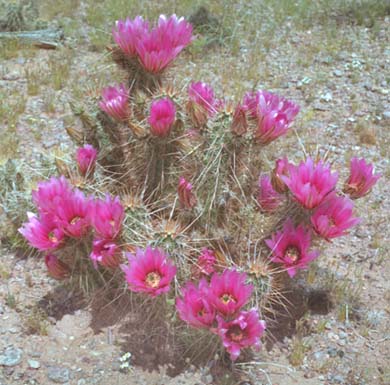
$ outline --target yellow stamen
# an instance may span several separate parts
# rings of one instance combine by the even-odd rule
[[[161,276],[157,273],[155,272],[152,272],[148,273],[145,279],[145,284],[149,287],[153,288],[157,288],[158,287],[161,280]]]
[[[287,248],[285,253],[285,257],[288,257],[292,262],[296,262],[299,258],[300,257],[300,253],[298,249],[295,246],[291,246]]]
[[[226,294],[228,293],[224,294],[220,297],[221,301],[225,304],[228,304],[230,302],[236,303],[237,302],[235,298],[230,294]]]

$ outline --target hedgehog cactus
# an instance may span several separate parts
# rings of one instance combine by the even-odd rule
[[[62,177],[40,183],[33,196],[39,215],[29,214],[29,220],[20,230],[32,246],[51,253],[55,251],[56,257],[47,257],[49,274],[62,279],[68,276],[68,270],[77,275],[80,263],[89,264],[105,273],[118,279],[138,296],[147,296],[149,302],[169,298],[157,316],[180,323],[179,317],[191,326],[220,339],[234,361],[243,349],[251,346],[258,347],[272,303],[283,301],[280,294],[285,284],[320,255],[310,247],[314,243],[342,235],[359,220],[353,215],[353,200],[336,197],[338,175],[325,160],[304,159],[296,166],[285,156],[277,161],[272,174],[263,167],[267,145],[288,133],[300,108],[291,101],[263,90],[248,93],[235,105],[216,98],[212,86],[197,79],[180,87],[164,82],[164,76],[175,59],[193,39],[191,24],[174,16],[160,17],[156,26],[140,17],[117,22],[113,34],[116,46],[110,49],[113,58],[125,73],[122,85],[103,89],[101,101],[87,100],[84,107],[74,109],[84,122],[84,132],[74,137],[84,138],[100,152],[93,156],[94,173],[81,172],[83,196]],[[372,167],[361,162],[359,174],[354,167],[345,192],[356,191],[351,197],[363,196],[380,177],[372,174]],[[83,236],[83,258],[79,261],[74,248],[80,247]],[[175,293],[182,293],[176,300],[178,316],[173,306]],[[125,255],[129,256],[129,265],[123,264]],[[177,333],[186,333],[181,324]],[[96,108],[87,110],[93,102]]]

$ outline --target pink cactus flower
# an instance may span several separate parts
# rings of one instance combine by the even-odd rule
[[[55,249],[59,247],[63,241],[64,235],[63,231],[58,228],[52,216],[48,215],[43,215],[38,219],[35,214],[28,212],[27,214],[29,221],[23,224],[21,228],[18,230],[27,240],[31,246],[36,248],[42,251]]]
[[[164,137],[168,136],[173,125],[175,121],[176,114],[176,110],[175,105],[170,98],[162,98],[164,99],[153,100],[150,111],[150,116],[148,120],[151,127],[150,132],[151,130],[152,135],[159,137]]]
[[[86,144],[82,147],[77,149],[76,154],[76,159],[79,171],[82,176],[90,175],[92,176],[94,172],[96,161],[97,155],[97,151],[91,144]]]
[[[136,255],[127,253],[129,264],[128,266],[124,265],[120,266],[125,273],[129,288],[131,290],[135,292],[143,292],[153,297],[168,292],[170,288],[170,284],[176,273],[176,268],[174,265],[160,249],[152,249],[149,245],[145,250],[137,249]]]
[[[98,199],[91,202],[89,210],[89,220],[98,237],[102,239],[115,239],[120,233],[125,214],[124,209],[118,197],[113,198],[108,193],[105,200]]]
[[[96,269],[98,264],[98,263],[105,267],[110,268],[115,268],[120,265],[121,261],[122,252],[120,248],[117,244],[110,240],[104,239],[95,239],[93,242],[93,246],[92,251],[90,255],[90,259],[94,262],[93,263]]]
[[[262,211],[269,213],[274,212],[278,208],[284,198],[279,193],[275,191],[271,183],[271,178],[267,175],[262,175],[259,180],[259,191],[257,199],[259,205]]]
[[[288,161],[287,157],[283,157],[285,158],[278,159],[275,164],[275,167],[272,172],[271,177],[271,181],[272,185],[275,190],[276,191],[282,194],[288,191],[288,188],[281,178],[281,176],[289,176],[289,167],[293,165]]]
[[[232,315],[239,311],[248,301],[254,289],[253,285],[245,283],[247,276],[245,273],[240,273],[234,270],[226,270],[221,274],[214,273],[211,279],[210,286],[209,297],[212,304],[213,304],[217,311],[224,315]]]
[[[118,121],[124,121],[128,120],[130,116],[129,97],[129,92],[123,83],[115,87],[107,87],[102,90],[102,99],[99,103],[100,108],[110,116]]]
[[[189,282],[186,285],[181,291],[182,298],[178,298],[176,301],[176,307],[181,319],[190,325],[196,328],[207,328],[211,326],[215,319],[215,310],[208,300],[208,284],[206,280],[202,279],[197,286]]]
[[[277,95],[261,90],[260,90],[255,93],[247,93],[244,98],[244,103],[248,108],[250,115],[257,120],[257,129],[255,133],[256,141],[264,145],[269,143],[286,133],[292,124],[293,120],[299,111],[299,107],[290,101]]]
[[[212,87],[206,83],[202,82],[192,82],[188,89],[188,93],[190,100],[203,108],[207,112],[209,116],[212,116],[216,113],[215,104],[216,103],[214,95],[214,91]]]
[[[313,260],[318,257],[319,253],[318,251],[309,252],[308,249],[310,248],[311,240],[310,232],[301,225],[295,227],[290,219],[285,222],[282,232],[281,230],[272,235],[272,238],[265,241],[265,242],[272,252],[272,256],[271,260],[276,263],[281,263],[287,271],[290,277],[293,277],[296,273],[298,269],[306,269],[309,263]]]
[[[315,210],[311,218],[311,222],[316,233],[327,240],[347,234],[348,229],[360,222],[360,219],[353,217],[353,203],[349,198],[338,196],[334,194],[318,207]]]
[[[65,263],[58,259],[57,256],[53,255],[54,254],[50,254],[45,256],[45,263],[47,267],[48,271],[48,274],[53,278],[59,280],[63,280],[69,277],[71,272],[70,267]]]
[[[235,109],[233,116],[233,119],[231,129],[233,133],[239,136],[243,135],[247,132],[248,128],[248,123],[247,118],[248,108],[246,105],[238,104]]]
[[[377,181],[381,176],[381,174],[374,174],[374,165],[366,163],[364,158],[359,159],[356,157],[352,157],[350,165],[350,175],[348,179],[345,184],[343,191],[351,197],[349,198],[356,199],[362,197],[368,194]]]
[[[177,189],[179,201],[182,207],[187,209],[191,209],[192,208],[196,205],[197,201],[196,197],[192,191],[193,186],[184,177],[180,177],[179,182],[178,189]]]
[[[72,188],[64,176],[57,178],[52,176],[49,181],[38,182],[38,189],[32,192],[32,199],[38,210],[42,214],[53,214],[56,212],[58,205],[60,201],[65,199],[72,194]]]
[[[157,26],[147,33],[143,33],[142,37],[136,40],[136,51],[140,62],[146,71],[153,73],[159,73],[163,71],[178,55],[192,40],[192,26],[183,18],[179,18],[175,15],[168,17],[160,15]]]
[[[124,54],[130,57],[136,55],[137,51],[136,52],[137,42],[149,33],[149,26],[148,22],[143,20],[142,16],[136,16],[134,20],[129,19],[131,18],[126,18],[126,20],[118,20],[112,32],[114,40],[118,45]]]
[[[252,309],[248,311],[241,311],[236,318],[230,321],[225,321],[222,317],[217,316],[218,325],[217,334],[221,337],[223,345],[230,354],[231,360],[235,361],[239,356],[242,348],[253,347],[258,350],[261,346],[260,338],[261,338],[266,328],[266,324],[265,321],[259,319],[258,313],[256,309]]]
[[[211,274],[215,272],[216,257],[214,251],[212,250],[207,248],[203,248],[200,255],[199,255],[196,266],[199,273],[202,275],[210,276]]]
[[[89,221],[90,201],[81,191],[77,189],[67,196],[59,200],[55,215],[54,220],[58,227],[68,236],[76,238],[82,238],[88,231],[90,226]]]
[[[302,161],[298,166],[292,165],[288,166],[289,175],[281,175],[280,177],[285,184],[286,184],[296,200],[303,206],[308,209],[314,208],[321,204],[328,195],[330,193],[334,190],[338,179],[338,172],[331,173],[330,165],[321,161],[315,164],[309,156],[306,161]]]

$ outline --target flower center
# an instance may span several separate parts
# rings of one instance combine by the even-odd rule
[[[294,246],[290,246],[286,249],[285,253],[285,257],[290,259],[291,262],[295,262],[299,259],[300,255],[300,253],[298,249]]]
[[[77,216],[75,216],[70,222],[71,225],[73,225],[77,223],[81,218]]]
[[[235,326],[231,327],[227,333],[228,336],[230,340],[231,340],[234,342],[240,342],[245,337],[245,333],[244,332],[238,325],[233,325]]]
[[[149,272],[146,277],[145,282],[147,286],[152,288],[156,288],[158,287],[161,280],[161,276],[158,273],[154,272]]]
[[[226,293],[224,294],[220,297],[221,301],[225,304],[227,304],[231,302],[235,303],[237,302],[236,299],[230,294]]]
[[[48,234],[48,239],[53,243],[54,243],[58,242],[58,238],[55,235],[53,231]]]

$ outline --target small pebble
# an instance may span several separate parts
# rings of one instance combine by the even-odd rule
[[[22,358],[22,350],[16,348],[10,347],[4,351],[2,355],[0,355],[0,365],[7,366],[9,367],[18,365],[21,362]]]
[[[56,383],[65,383],[69,381],[70,376],[69,369],[61,367],[53,366],[49,367],[48,366],[48,370],[47,375],[49,379]]]
[[[40,367],[40,362],[35,360],[28,360],[28,364],[30,368],[35,369],[41,368]]]

